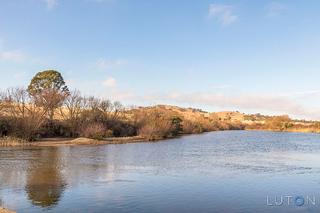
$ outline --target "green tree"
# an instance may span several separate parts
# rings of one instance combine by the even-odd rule
[[[69,95],[69,90],[65,83],[65,82],[62,76],[58,71],[52,70],[47,70],[38,73],[34,76],[30,83],[28,87],[28,91],[31,96],[34,97],[38,106],[43,107],[51,121],[53,120],[55,108],[56,109],[61,106],[66,97]]]
[[[182,119],[179,117],[174,117],[171,119],[172,131],[172,135],[175,136],[179,135],[182,131],[183,133]]]

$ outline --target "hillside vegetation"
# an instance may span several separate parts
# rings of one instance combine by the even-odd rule
[[[121,137],[138,136],[150,140],[156,140],[166,138],[175,137],[184,134],[191,134],[221,130],[241,130],[243,129],[258,130],[295,131],[314,132],[319,132],[320,126],[319,122],[291,120],[287,115],[279,116],[266,116],[258,114],[249,115],[238,112],[229,112],[231,111],[211,113],[198,109],[176,107],[178,106],[160,105],[145,107],[139,107],[127,108],[118,102],[112,102],[108,100],[94,97],[86,97],[76,90],[70,91],[59,72],[53,70],[49,70],[38,73],[32,80],[27,89],[21,88],[11,88],[1,92],[0,97],[0,137],[3,139],[8,139],[17,138],[13,141],[34,141],[41,138],[60,137],[67,137],[72,138],[83,137],[102,140],[113,137]]]

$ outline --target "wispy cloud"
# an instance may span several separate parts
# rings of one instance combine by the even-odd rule
[[[116,68],[117,67],[127,64],[127,61],[122,59],[117,59],[113,60],[102,58],[101,58],[97,60],[96,64],[98,68],[103,70]]]
[[[318,96],[320,95],[320,90],[306,90],[308,91],[303,91],[295,92],[291,93],[283,94],[280,96],[291,98],[304,98]]]
[[[19,48],[8,48],[6,44],[8,43],[2,38],[0,38],[0,62],[20,63],[31,64],[39,64],[43,62],[40,58],[34,57],[34,56],[27,53],[26,51]]]
[[[115,87],[117,82],[116,81],[114,78],[110,77],[108,78],[102,82],[103,86],[110,87]]]
[[[286,9],[286,6],[283,4],[279,2],[272,2],[266,6],[267,14],[268,17],[273,17],[281,15]]]
[[[232,85],[227,84],[224,84],[220,85],[212,85],[210,88],[210,89],[215,90],[221,90],[228,89],[232,88]]]
[[[21,62],[25,61],[26,57],[26,55],[20,50],[5,50],[1,51],[0,49],[0,61],[11,62]]]
[[[132,101],[138,100],[137,99],[138,97],[131,91],[121,90],[115,87],[110,90],[106,91],[105,91],[99,95],[99,96],[115,101],[127,102],[132,103]]]
[[[171,104],[181,106],[201,108],[209,111],[230,110],[237,110],[248,113],[261,113],[269,115],[274,115],[287,114],[294,118],[308,119],[315,120],[320,120],[320,108],[313,106],[308,106],[303,100],[296,98],[303,96],[312,96],[320,94],[318,90],[302,91],[293,93],[281,94],[258,94],[256,93],[235,95],[234,93],[207,92],[202,91],[194,92],[185,92],[173,91],[165,93],[166,92],[149,92],[142,94],[137,93],[132,90],[124,90],[118,87],[116,79],[110,77],[101,82],[101,86],[109,88],[108,90],[103,90],[95,91],[97,95],[126,103],[138,105]],[[89,88],[94,88],[97,84],[96,80],[89,85],[86,86]],[[83,87],[83,82],[79,82],[79,87]]]
[[[320,119],[320,109],[313,108],[302,105],[296,101],[292,98],[287,97],[280,95],[241,95],[237,96],[233,95],[224,95],[212,93],[197,92],[193,93],[188,93],[170,92],[172,93],[160,94],[154,94],[146,95],[142,97],[137,97],[136,99],[155,102],[160,103],[173,103],[179,105],[183,104],[183,105],[208,107],[212,107],[224,109],[228,109],[244,111],[250,111],[266,113],[279,114],[288,114],[296,118],[316,119]]]
[[[54,9],[57,5],[57,0],[44,0],[46,4],[48,9],[50,10]]]
[[[229,5],[221,4],[210,4],[209,7],[209,18],[215,18],[218,22],[224,26],[229,25],[237,21],[238,20],[238,16],[234,14],[234,7]]]

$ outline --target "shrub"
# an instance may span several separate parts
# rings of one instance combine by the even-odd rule
[[[183,133],[188,134],[200,133],[204,131],[203,130],[201,126],[198,122],[193,122],[189,120],[184,120],[183,123]]]
[[[113,136],[118,137],[124,137],[137,135],[137,127],[130,123],[131,122],[122,121],[118,120],[120,121],[115,121],[108,125],[108,126],[111,130],[112,128]]]
[[[9,135],[15,137],[23,139],[29,141],[33,141],[37,139],[39,134],[39,129],[38,122],[33,120],[31,117],[23,117],[25,118],[20,118],[14,119],[10,121],[12,128]]]
[[[291,119],[287,115],[283,115],[281,116],[273,116],[267,119],[265,124],[267,128],[275,130],[279,130],[282,131],[287,129],[288,128],[292,127],[292,125],[290,123]]]
[[[47,120],[41,128],[39,132],[40,136],[43,137],[74,137],[74,135],[72,131],[67,122],[65,122],[57,120]]]
[[[181,119],[178,117],[173,117],[169,114],[156,110],[151,110],[144,115],[143,114],[143,119],[139,122],[140,124],[139,134],[149,140],[155,140],[174,136],[178,135],[182,130]]]
[[[171,120],[171,132],[172,136],[176,136],[183,132],[182,119],[179,117],[172,117]]]
[[[106,135],[106,129],[103,124],[99,123],[94,123],[87,125],[82,132],[83,136],[89,138],[98,140],[102,140]]]
[[[11,130],[10,124],[8,120],[4,118],[0,118],[0,137],[6,136],[9,134],[10,128]]]
[[[105,134],[105,137],[113,137],[113,131],[109,129],[108,129]]]

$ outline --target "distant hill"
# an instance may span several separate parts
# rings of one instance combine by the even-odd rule
[[[236,122],[245,122],[246,118],[250,119],[248,117],[252,115],[247,115],[243,113],[236,111],[232,111],[212,112],[208,112],[200,109],[192,108],[185,108],[177,106],[167,105],[154,105],[156,106],[142,107],[138,107],[141,109],[150,109],[167,110],[181,115],[185,118],[191,120],[195,120],[199,118],[199,117],[203,117],[207,118],[214,119],[221,121]]]
[[[193,122],[209,122],[214,125],[218,126],[218,129],[233,129],[229,126],[236,126],[236,128],[242,128],[241,125],[246,129],[256,129],[271,130],[305,132],[320,132],[320,126],[319,122],[313,121],[297,120],[291,119],[288,115],[272,116],[267,115],[263,115],[259,113],[253,114],[247,114],[235,111],[208,112],[200,109],[179,107],[180,106],[164,105],[156,105],[154,106],[143,107],[139,107],[135,110],[157,110],[167,114],[172,114],[180,117],[184,119]]]

